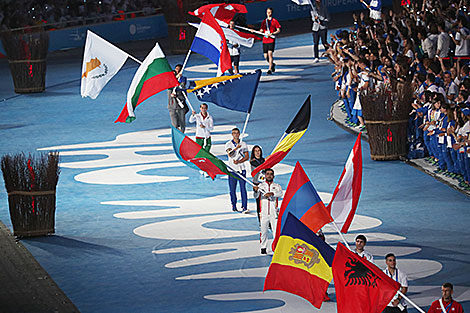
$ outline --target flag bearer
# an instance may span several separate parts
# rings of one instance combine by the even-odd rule
[[[254,197],[256,198],[260,197],[260,210],[261,220],[260,224],[261,230],[260,242],[261,244],[261,254],[267,255],[267,241],[269,224],[271,224],[273,234],[276,234],[277,218],[278,220],[279,208],[278,203],[283,194],[282,187],[278,184],[273,182],[274,176],[274,171],[271,169],[265,169],[265,181],[252,188],[255,190]]]

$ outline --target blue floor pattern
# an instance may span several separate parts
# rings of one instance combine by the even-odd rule
[[[7,62],[0,59],[0,96],[2,109],[0,126],[1,154],[55,150],[60,151],[62,168],[57,191],[56,235],[22,241],[39,262],[82,312],[310,312],[316,310],[307,301],[286,293],[273,291],[262,293],[264,278],[271,256],[259,256],[259,231],[255,214],[238,214],[230,211],[227,180],[221,177],[213,181],[178,162],[172,150],[165,93],[158,94],[140,105],[136,112],[137,119],[131,124],[113,124],[125,102],[126,92],[138,64],[130,60],[95,100],[81,98],[79,81],[82,59],[48,57],[47,90],[42,94],[15,95]],[[463,302],[464,309],[470,312],[470,236],[468,232],[470,202],[468,197],[400,161],[378,162],[370,160],[368,142],[363,142],[363,189],[354,225],[346,238],[351,244],[358,233],[364,233],[369,239],[368,247],[379,267],[384,267],[383,256],[390,251],[397,254],[398,264],[410,277],[409,297],[425,309],[440,296],[440,285],[447,281],[454,283],[456,299]],[[311,34],[280,38],[276,44],[276,73],[272,77],[263,75],[248,124],[246,141],[249,145],[260,144],[266,155],[270,152],[308,94],[312,94],[312,116],[308,131],[276,170],[276,180],[285,189],[296,161],[300,161],[321,196],[328,202],[356,138],[326,119],[336,95],[330,76],[333,67],[324,61],[314,65],[311,61]],[[234,126],[242,127],[246,115],[210,105],[215,124],[213,153],[223,156],[223,145]],[[185,73],[190,78],[208,77],[215,74],[215,66],[202,56],[192,55]],[[241,71],[267,67],[261,55],[261,43],[256,43],[252,49],[242,51]],[[0,219],[11,229],[6,191],[0,194]],[[321,312],[336,312],[334,290],[332,284],[329,292],[333,301],[323,304]],[[332,229],[326,228],[327,241],[334,246],[339,239]],[[182,63],[184,56],[168,56],[170,64]],[[197,105],[197,99],[190,95],[191,102]],[[194,128],[189,127],[188,134],[194,135]],[[250,198],[250,208],[254,210],[254,202]]]

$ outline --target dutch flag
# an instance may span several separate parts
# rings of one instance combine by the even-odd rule
[[[232,68],[230,56],[227,46],[225,36],[223,31],[211,13],[207,12],[204,16],[191,46],[191,51],[198,53],[207,57],[219,66],[217,76],[221,75],[227,70]]]

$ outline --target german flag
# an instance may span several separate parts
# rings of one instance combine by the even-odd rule
[[[296,143],[303,135],[306,131],[308,127],[310,119],[311,111],[311,96],[309,95],[293,120],[286,130],[282,138],[273,151],[265,160],[265,162],[253,170],[251,174],[253,178],[258,172],[264,169],[271,168],[275,165],[279,163],[288,153]]]
[[[327,289],[330,283],[333,278],[332,267],[335,251],[319,237],[293,215],[289,212],[286,221],[281,233],[281,235],[265,280],[264,290],[280,290],[295,294],[307,300],[314,306],[319,309],[325,298]]]

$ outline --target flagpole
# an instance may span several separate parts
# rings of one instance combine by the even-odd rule
[[[245,123],[243,128],[242,133],[240,137],[240,141],[243,141],[243,139],[247,125],[249,118],[251,113],[248,113],[246,117]]]
[[[342,239],[346,246],[350,251],[352,251],[349,245],[344,236],[341,232],[336,223],[336,222],[333,221],[332,223],[334,226],[336,230]]]
[[[427,313],[424,311],[417,305],[412,301],[404,294],[399,290],[397,291],[399,295],[400,295],[413,306],[421,313]]]
[[[182,74],[184,70],[189,58],[192,51],[190,50],[192,49],[189,49],[187,54],[183,63],[182,68],[180,73]]]
[[[265,36],[265,34],[259,31],[258,31],[248,28],[237,25],[234,26],[238,28],[239,28],[239,29],[247,31],[258,34],[262,36]],[[276,38],[275,35],[270,34],[272,35],[268,36],[274,39]]]
[[[125,53],[129,56],[128,57],[140,64],[142,64],[142,62],[136,58],[131,55],[127,53]]]
[[[187,102],[188,105],[192,113],[193,110],[194,112],[194,110],[190,102],[186,92],[184,90],[183,93]]]

